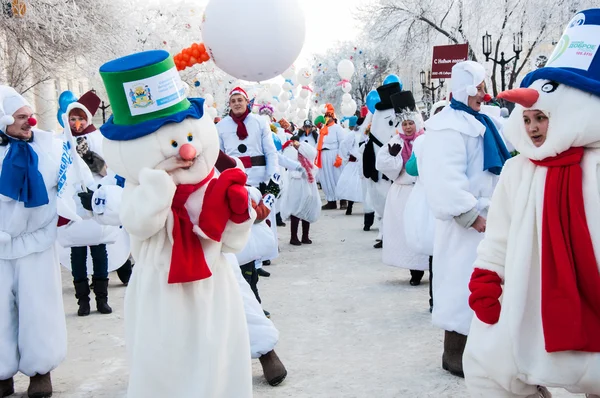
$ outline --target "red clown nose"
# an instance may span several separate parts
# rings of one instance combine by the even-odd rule
[[[30,117],[29,119],[28,117],[28,124],[33,127],[37,125],[37,121],[34,117]]]
[[[488,93],[487,92],[484,96],[484,98],[483,98],[485,102],[490,102],[492,100],[492,96]]]

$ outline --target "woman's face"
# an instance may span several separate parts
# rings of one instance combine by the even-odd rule
[[[524,110],[523,113],[523,119],[527,133],[535,146],[539,147],[543,145],[546,139],[548,129],[549,121],[548,116],[539,110]]]
[[[406,120],[402,122],[402,128],[404,135],[408,136],[412,136],[416,131],[416,127],[414,121],[410,120]]]
[[[71,115],[69,118],[69,122],[71,130],[74,131],[78,133],[82,132],[85,128],[87,128],[88,123],[86,119],[80,116],[76,115]]]

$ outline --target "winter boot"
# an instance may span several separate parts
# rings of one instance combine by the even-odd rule
[[[348,208],[348,201],[346,200],[340,200],[340,210],[344,210]]]
[[[89,305],[90,299],[89,297],[90,293],[90,288],[88,280],[76,282],[74,281],[75,292],[75,296],[78,300],[77,302],[79,306],[78,311],[78,316],[86,316],[90,314],[90,303]]]
[[[373,246],[373,247],[377,249],[382,249],[383,247],[383,240],[382,240],[378,242]]]
[[[291,235],[290,244],[296,246],[301,246],[301,242],[298,238],[298,236],[299,218],[295,217],[296,216],[292,216],[290,217],[291,227]]]
[[[109,278],[93,278],[95,286],[94,292],[96,297],[96,307],[98,311],[102,314],[108,314],[112,313],[112,308],[108,304],[108,288]]]
[[[267,271],[266,271],[262,268],[258,268],[257,271],[257,275],[261,276],[262,277],[270,277],[271,274]]]
[[[305,244],[312,244],[312,240],[310,240],[309,235],[310,227],[310,223],[304,220],[302,220],[302,243]]]
[[[14,386],[14,381],[12,377],[11,378],[4,380],[0,380],[0,398],[2,398],[7,397],[15,393]]]
[[[276,225],[279,227],[286,227],[286,224],[282,219],[280,212],[276,213]]]
[[[345,215],[352,215],[353,207],[354,202],[352,201],[348,201],[348,205],[346,210]]]
[[[278,357],[274,350],[271,351],[258,358],[262,366],[264,375],[266,380],[272,386],[276,386],[280,384],[285,379],[287,375],[287,371],[281,361]]]
[[[537,392],[526,397],[527,398],[552,398],[552,394],[548,391],[546,387],[541,386],[537,386]],[[588,396],[588,398],[592,398],[597,396]]]
[[[323,205],[321,209],[324,210],[333,210],[337,209],[337,202],[335,201],[328,201],[327,204]]]
[[[265,266],[269,266],[271,265],[271,261],[270,260],[266,260],[262,262],[262,265]]]
[[[370,231],[370,229],[374,222],[375,217],[375,213],[373,212],[369,213],[365,213],[364,216],[364,226],[363,230],[366,231]]]
[[[444,344],[444,349],[442,361],[442,368],[447,371],[456,376],[464,378],[462,362],[463,354],[467,340],[467,336],[454,332],[445,331]]]
[[[410,284],[412,286],[416,286],[420,285],[422,279],[424,275],[424,271],[414,270],[410,270],[411,275]]]
[[[261,303],[261,300],[257,286],[259,278],[256,267],[255,268],[255,263],[256,262],[252,261],[245,264],[240,265],[240,269],[244,278],[251,288],[258,302]]]
[[[42,398],[51,397],[53,392],[51,380],[50,372],[46,373],[47,374],[41,375],[37,374],[30,378],[30,382],[27,393],[29,398]]]
[[[130,260],[128,259],[121,267],[116,270],[118,276],[122,283],[127,286],[131,276],[132,272],[132,264]]]

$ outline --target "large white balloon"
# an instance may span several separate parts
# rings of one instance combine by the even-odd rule
[[[308,98],[310,94],[310,91],[306,89],[302,89],[300,92],[300,97],[304,99]]]
[[[212,94],[208,94],[204,96],[205,102],[207,106],[213,106],[214,102],[214,98]]]
[[[341,61],[340,61],[337,67],[337,69],[338,73],[341,78],[346,80],[350,80],[353,74],[354,74],[355,68],[352,62],[352,61],[346,59]]]
[[[292,89],[293,88],[292,84],[288,83],[290,82],[286,82],[282,85],[282,89],[285,91],[288,91]]]
[[[349,102],[347,103],[343,103],[341,107],[343,117],[344,116],[349,117],[354,115],[356,111],[356,103]]]
[[[283,91],[279,96],[280,101],[282,101],[284,102],[289,100],[290,98],[290,93],[286,91]]]
[[[349,83],[344,83],[342,86],[342,91],[345,93],[349,93],[352,89],[352,85]]]
[[[298,109],[306,109],[307,107],[307,105],[305,101],[298,101],[297,106]]]
[[[342,103],[346,103],[351,101],[352,99],[351,95],[349,93],[345,93],[342,97]]]
[[[296,66],[292,65],[282,73],[282,77],[284,77],[284,79],[289,79],[293,80],[293,76],[294,78],[296,71],[295,72],[295,67]]]
[[[250,1],[228,0],[211,0],[206,7],[201,28],[204,42],[210,56],[217,66],[234,77],[249,81],[264,81],[279,75],[286,71],[297,58],[304,44],[306,27],[304,13],[299,0],[258,0]],[[251,38],[249,39],[239,32],[251,22]]]
[[[284,112],[288,109],[289,103],[287,102],[280,102],[277,107],[277,110],[280,112]]]
[[[281,87],[277,84],[276,85],[275,83],[270,85],[270,94],[273,96],[277,96],[279,95],[281,91]]]

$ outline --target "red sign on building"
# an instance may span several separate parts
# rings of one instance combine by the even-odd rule
[[[433,52],[432,65],[431,72],[432,70],[431,79],[437,79],[442,78],[446,79],[451,77],[451,71],[453,66],[457,63],[468,60],[468,44],[460,44],[456,45],[433,46]]]

